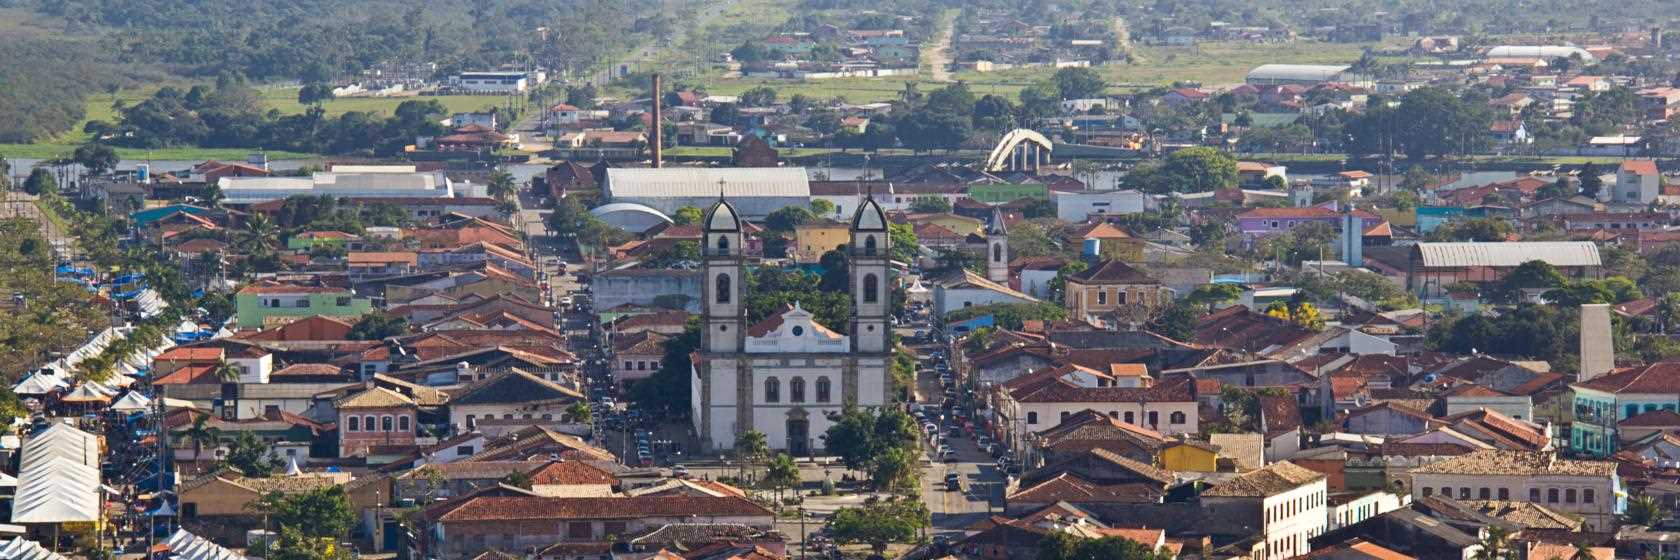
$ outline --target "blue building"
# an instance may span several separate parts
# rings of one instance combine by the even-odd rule
[[[1675,411],[1680,408],[1680,363],[1664,362],[1571,384],[1574,395],[1574,418],[1570,432],[1570,448],[1578,453],[1596,456],[1608,456],[1617,450],[1617,424],[1633,415],[1658,410]]]

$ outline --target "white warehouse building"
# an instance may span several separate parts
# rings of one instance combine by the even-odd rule
[[[1252,85],[1315,85],[1327,83],[1343,83],[1365,87],[1370,87],[1373,83],[1369,76],[1351,73],[1351,66],[1343,65],[1267,64],[1253,68],[1246,76],[1246,83]]]

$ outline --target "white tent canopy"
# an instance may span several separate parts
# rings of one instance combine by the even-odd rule
[[[0,544],[0,560],[68,560],[66,557],[51,551],[36,542],[19,537],[15,537]]]
[[[66,402],[78,402],[82,403],[98,401],[101,402],[109,402],[112,396],[110,389],[105,388],[97,383],[88,382],[79,386],[61,398]]]
[[[99,444],[98,437],[65,424],[54,424],[24,442],[16,496],[12,512],[12,523],[33,523],[91,522],[99,519],[100,496]]]
[[[56,375],[40,370],[14,385],[13,392],[20,395],[45,395],[68,385],[68,382]]]
[[[245,556],[195,535],[183,529],[179,529],[165,541],[169,545],[173,557],[179,560],[246,560]]]
[[[151,407],[152,400],[137,391],[130,391],[111,405],[111,410],[123,412],[145,411]]]

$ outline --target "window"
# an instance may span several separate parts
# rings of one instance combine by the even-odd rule
[[[1540,502],[1540,490],[1537,488],[1530,488],[1529,493],[1529,501],[1535,503]]]
[[[1061,422],[1065,422],[1069,417],[1071,413],[1064,411],[1060,413],[1059,420]]]
[[[1116,305],[1125,305],[1127,300],[1127,293],[1123,291],[1116,291]]]
[[[1134,412],[1128,411],[1124,413],[1124,422],[1130,424],[1135,424]]]
[[[1097,294],[1097,303],[1100,305],[1107,305],[1107,293],[1104,291],[1099,291]]]
[[[766,402],[779,402],[779,381],[773,377],[765,379],[765,385],[764,389]]]
[[[1547,503],[1557,503],[1559,500],[1559,492],[1557,488],[1547,489]]]
[[[371,432],[376,430],[376,416],[368,415],[364,417],[363,423],[365,431]]]
[[[1170,418],[1170,424],[1177,425],[1185,424],[1187,420],[1187,416],[1182,412],[1176,411],[1171,413]]]
[[[1158,412],[1154,411],[1147,412],[1148,424],[1151,426],[1155,426],[1159,424],[1158,417]]]
[[[1003,258],[1002,253],[1003,247],[1004,246],[1000,243],[993,245],[992,249],[992,260],[995,262],[1001,262]]]
[[[717,254],[722,255],[728,255],[730,248],[728,236],[718,236],[716,244]]]
[[[1429,497],[1433,495],[1433,489],[1429,487],[1423,487],[1422,492],[1424,497]]]
[[[862,298],[864,303],[877,303],[879,299],[879,282],[876,274],[866,274],[863,278],[863,282],[862,286],[863,290]]]
[[[1484,487],[1479,489],[1478,494],[1478,499],[1483,500],[1487,500],[1491,498],[1491,493],[1490,488]]]
[[[1038,416],[1036,412],[1028,412],[1026,416],[1027,418],[1027,423],[1034,425],[1038,423]]]
[[[410,431],[411,425],[410,417],[405,415],[398,417],[398,427],[399,431],[406,432]]]
[[[387,415],[381,417],[381,431],[388,432],[394,431],[394,417]]]
[[[1625,406],[1625,413],[1624,417],[1633,416],[1637,414],[1639,409],[1638,405],[1634,404],[1630,404]]]
[[[301,299],[296,302],[296,307],[301,308],[306,308],[310,307],[310,302],[306,297],[305,299]]]
[[[731,280],[728,274],[720,274],[716,280],[716,303],[723,304],[731,303]]]
[[[460,456],[469,456],[475,454],[475,447],[468,445],[464,445],[462,446],[457,446],[456,450],[456,454]]]
[[[816,402],[823,403],[830,402],[831,396],[831,381],[826,377],[819,377],[816,382]]]
[[[624,369],[628,371],[634,369],[633,364],[633,362],[628,360],[624,362]]]
[[[1565,499],[1565,503],[1570,503],[1572,504],[1576,502],[1577,492],[1575,489],[1571,488],[1572,489],[1566,489],[1564,493]]]
[[[1582,489],[1582,503],[1591,504],[1595,502],[1595,494],[1593,489]]]
[[[870,256],[876,255],[878,249],[877,244],[878,243],[875,236],[866,236],[864,242],[864,254]]]
[[[589,522],[569,522],[567,530],[567,537],[570,539],[588,539],[592,538],[592,524]]]
[[[1464,500],[1470,499],[1471,493],[1470,488],[1466,487],[1459,487],[1459,499]]]
[[[347,432],[356,432],[360,431],[360,426],[359,417],[353,416],[348,417],[348,423]]]
[[[1497,491],[1497,499],[1502,501],[1509,500],[1509,492],[1507,488],[1499,488]]]
[[[465,420],[467,429],[475,428],[476,424],[475,420],[474,415],[466,415]]]
[[[790,380],[790,397],[789,402],[800,403],[805,401],[805,384],[803,379],[797,377]]]
[[[345,307],[351,305],[352,298],[348,296],[341,296],[336,298],[335,305],[341,307]]]

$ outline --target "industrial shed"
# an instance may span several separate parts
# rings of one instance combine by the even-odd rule
[[[1351,66],[1344,65],[1264,64],[1253,69],[1246,75],[1246,83],[1253,85],[1314,85],[1326,83],[1339,83],[1364,84],[1370,81],[1368,77],[1350,73]]]
[[[666,168],[609,168],[603,188],[610,202],[641,204],[669,216],[684,206],[705,208],[716,202],[720,195],[728,199],[744,219],[758,220],[783,207],[809,205],[811,193],[806,169],[797,167],[725,168],[694,168],[670,167]]]
[[[1528,261],[1543,261],[1555,267],[1565,276],[1577,279],[1596,279],[1602,275],[1602,262],[1597,245],[1591,242],[1447,242],[1443,243],[1418,243],[1412,250],[1406,287],[1425,298],[1444,296],[1446,287],[1456,283],[1490,283],[1500,281],[1513,269]]]
[[[1582,61],[1589,63],[1594,61],[1595,57],[1584,49],[1575,46],[1513,45],[1504,45],[1490,48],[1485,54],[1485,58],[1541,58],[1545,59],[1568,58],[1578,55]]]

